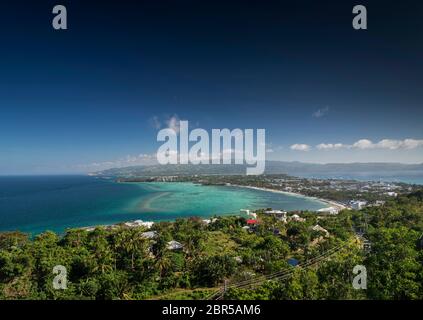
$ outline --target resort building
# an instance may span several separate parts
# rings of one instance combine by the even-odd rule
[[[281,221],[286,223],[287,221],[287,213],[286,211],[278,210],[268,210],[264,212],[265,214],[272,215],[276,216],[277,219]]]

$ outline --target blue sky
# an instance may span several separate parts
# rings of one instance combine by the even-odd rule
[[[56,32],[51,26],[53,1],[24,1],[17,4],[1,5],[0,16],[0,71],[0,174],[82,172],[109,166],[138,164],[149,160],[159,146],[156,139],[158,121],[163,128],[174,117],[190,121],[191,125],[209,130],[213,128],[266,128],[269,159],[315,162],[370,162],[377,161],[423,163],[423,76],[423,22],[420,15],[422,5],[416,1],[408,1],[404,6],[368,4],[369,16],[369,30],[355,32],[351,26],[353,2],[304,1],[302,5],[287,5],[280,1],[270,1],[265,5],[258,1],[245,5],[238,1],[213,2],[173,1],[116,2],[112,4],[78,1],[67,2],[69,30]]]

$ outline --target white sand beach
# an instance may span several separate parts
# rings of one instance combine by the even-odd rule
[[[346,209],[348,208],[344,205],[334,201],[315,197],[312,197],[304,195],[297,193],[280,190],[273,189],[267,188],[250,186],[238,185],[232,185],[230,186],[245,188],[263,191],[277,193],[285,194],[287,195],[299,197],[308,198],[316,200],[323,202],[336,209],[340,211],[341,210]]]

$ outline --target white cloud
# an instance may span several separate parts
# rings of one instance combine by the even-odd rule
[[[327,107],[319,109],[312,114],[312,117],[317,118],[323,117],[325,115],[329,112],[329,108],[327,105]]]
[[[383,139],[373,146],[377,148],[378,148],[394,150],[401,148],[402,148],[403,144],[405,148],[405,146],[403,141],[397,140]]]
[[[291,151],[292,150],[301,151],[308,151],[312,148],[309,145],[305,144],[294,144],[290,146]]]
[[[414,149],[423,146],[423,140],[411,139],[398,140],[390,139],[384,139],[374,144],[371,140],[366,139],[362,139],[353,144],[353,147],[360,149],[386,149],[390,150],[407,149]]]
[[[363,150],[378,149],[394,150],[403,149],[414,149],[423,146],[423,140],[411,139],[398,140],[392,139],[383,139],[376,143],[375,143],[368,139],[360,139],[351,145],[339,143],[331,144],[333,143],[322,143],[317,145],[316,148],[319,150],[336,150],[345,148],[346,150],[351,148]]]
[[[404,145],[406,149],[411,149],[423,146],[423,140],[409,139],[405,139],[403,142]]]
[[[333,144],[332,143],[324,144],[326,143],[322,143],[318,145],[315,147],[319,150],[335,150],[340,149],[347,146],[341,143],[337,143]]]
[[[165,121],[166,124],[168,128],[173,130],[177,133],[179,133],[180,129],[180,120],[179,116],[175,114],[176,115],[174,115]]]
[[[374,148],[374,145],[371,140],[366,139],[363,139],[359,140],[352,145],[352,147],[360,149],[370,149]]]
[[[164,117],[154,116],[149,119],[150,124],[154,129],[159,130],[165,127],[166,128],[172,129],[174,132],[178,134],[180,130],[180,121],[181,121],[180,117],[176,114],[173,114],[175,115]],[[198,127],[198,123],[197,121],[197,125]]]

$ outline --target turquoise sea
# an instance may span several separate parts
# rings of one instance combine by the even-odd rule
[[[30,177],[0,177],[0,231],[18,230],[35,234],[50,230],[62,233],[68,228],[109,224],[140,219],[146,221],[155,221],[172,220],[182,217],[200,216],[205,218],[215,215],[222,215],[239,214],[239,209],[252,209],[269,207],[286,210],[303,209],[315,210],[328,206],[323,203],[314,199],[243,188],[224,186],[205,186],[188,183],[117,183],[113,181],[85,176],[32,176]]]

